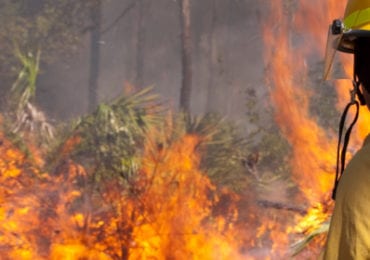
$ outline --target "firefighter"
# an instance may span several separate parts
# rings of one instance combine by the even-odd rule
[[[328,76],[328,69],[331,65],[333,55],[330,54],[330,47],[334,47],[335,50],[354,54],[353,95],[350,103],[347,107],[341,121],[342,127],[345,121],[345,115],[348,107],[355,106],[356,110],[355,118],[347,131],[349,131],[344,140],[343,148],[340,157],[338,152],[338,158],[337,175],[334,186],[333,197],[335,200],[335,207],[332,217],[325,249],[323,253],[323,259],[328,260],[332,260],[341,259],[345,260],[356,259],[370,259],[370,134],[364,141],[363,147],[356,153],[348,164],[344,170],[346,149],[351,129],[357,119],[359,102],[363,105],[367,105],[370,111],[370,0],[349,0],[347,4],[343,21],[336,19],[331,27],[328,41],[329,51],[327,51],[329,58],[326,63],[324,76]]]

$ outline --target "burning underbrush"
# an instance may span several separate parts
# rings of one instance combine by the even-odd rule
[[[112,106],[102,106],[93,114],[81,120],[63,137],[63,141],[52,151],[45,149],[36,154],[44,156],[44,161],[33,157],[32,134],[23,135],[22,145],[14,141],[14,135],[5,136],[6,126],[2,125],[0,166],[1,176],[0,197],[1,201],[0,214],[1,221],[0,234],[0,251],[1,259],[235,259],[240,257],[239,250],[241,246],[240,233],[235,228],[238,218],[237,204],[238,196],[227,188],[217,187],[201,169],[201,160],[200,151],[204,151],[204,144],[209,137],[200,135],[175,132],[171,123],[155,127],[151,126],[144,110],[130,107],[131,102],[125,99],[125,102],[119,101]],[[125,108],[129,112],[135,112],[135,116],[129,117],[125,114],[123,118],[118,112]]]
[[[230,125],[211,115],[196,119],[180,115],[164,117],[160,106],[155,104],[155,99],[145,90],[130,96],[120,98],[109,105],[100,105],[95,112],[60,130],[56,130],[54,142],[38,139],[37,129],[23,129],[15,134],[10,132],[9,120],[3,120],[1,129],[0,162],[1,181],[0,192],[1,205],[0,250],[1,259],[280,259],[291,254],[290,245],[304,234],[311,232],[312,225],[320,225],[322,218],[317,223],[308,217],[307,205],[302,204],[298,191],[285,194],[286,182],[278,178],[272,171],[270,176],[257,176],[255,156],[248,155],[250,151],[246,142]],[[305,252],[310,256],[317,254],[321,243],[314,243],[313,247]],[[308,219],[306,224],[293,228],[304,215]]]
[[[6,139],[2,138],[1,156],[1,254],[4,259],[36,259],[40,258],[63,259],[146,259],[154,257],[158,259],[215,259],[219,255],[231,257],[234,252],[232,246],[236,238],[232,232],[232,224],[237,217],[237,212],[231,208],[226,216],[212,215],[212,208],[219,202],[215,189],[208,178],[199,171],[199,160],[194,153],[195,146],[200,142],[196,136],[185,136],[167,148],[151,147],[147,145],[143,154],[141,166],[128,184],[119,178],[112,178],[96,183],[92,183],[84,167],[67,158],[63,158],[52,173],[42,173],[29,163],[21,152],[15,148]]]
[[[10,104],[1,123],[0,142],[0,171],[1,175],[0,196],[1,202],[0,253],[1,259],[280,259],[292,256],[291,244],[306,235],[311,236],[326,219],[330,210],[324,208],[325,201],[319,201],[314,205],[306,196],[313,192],[315,200],[328,191],[307,190],[306,179],[298,174],[298,166],[290,163],[291,152],[274,130],[266,135],[275,137],[253,152],[250,142],[238,132],[238,128],[214,115],[195,118],[183,114],[170,115],[148,89],[118,98],[109,104],[101,104],[94,112],[67,125],[53,126],[33,102],[34,92],[27,90],[35,88],[31,70],[26,68],[14,86]],[[314,242],[299,256],[316,257],[322,246],[322,237],[315,235]],[[265,160],[265,167],[257,167],[259,157],[259,148],[262,153],[261,161]],[[298,138],[307,131],[296,131]],[[302,242],[297,246],[300,251],[306,243]],[[296,185],[290,178],[291,171]],[[27,64],[38,64],[37,60]]]
[[[0,259],[266,259],[286,259],[299,252],[297,259],[316,259],[322,248],[332,207],[329,197],[334,172],[336,139],[327,132],[328,126],[321,126],[310,112],[312,93],[305,88],[311,81],[306,74],[308,58],[314,52],[298,44],[307,40],[301,36],[302,17],[316,21],[319,1],[275,1],[270,3],[271,12],[270,19],[263,26],[263,39],[266,45],[265,51],[267,80],[276,122],[267,132],[265,123],[258,132],[267,138],[256,145],[243,137],[229,124],[212,115],[198,118],[176,114],[168,116],[148,90],[118,98],[110,104],[101,104],[93,113],[64,126],[53,126],[34,103],[37,77],[40,59],[40,53],[26,55],[16,52],[23,68],[13,86],[0,128]],[[304,22],[304,36],[319,39],[320,32],[314,28],[317,22]],[[328,13],[337,4],[330,0],[321,11]]]

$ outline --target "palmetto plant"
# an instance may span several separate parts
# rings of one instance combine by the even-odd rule
[[[99,181],[103,178],[112,178],[119,177],[126,181],[130,181],[137,162],[136,157],[138,156],[143,145],[143,141],[149,128],[153,127],[160,122],[162,108],[157,100],[157,96],[151,93],[151,88],[147,88],[130,96],[123,96],[118,98],[109,104],[100,104],[96,110],[92,114],[82,118],[77,122],[70,136],[79,136],[81,141],[76,146],[71,155],[74,159],[90,166],[89,168],[93,170],[95,180]]]
[[[29,52],[25,54],[21,52],[21,51],[17,46],[14,50],[15,55],[21,63],[22,67],[18,75],[17,79],[14,83],[11,90],[13,95],[19,98],[19,104],[18,108],[21,109],[26,106],[27,102],[34,98],[36,90],[36,82],[39,71],[39,66],[41,53],[40,49],[36,51],[36,54]]]
[[[186,132],[191,133],[195,133],[201,136],[203,141],[199,146],[202,156],[201,166],[211,179],[219,185],[225,185],[235,190],[239,190],[245,188],[247,173],[248,171],[245,167],[244,163],[251,152],[251,138],[243,136],[237,124],[228,121],[216,114],[205,114],[207,115],[186,118]]]
[[[12,86],[10,93],[10,103],[9,105],[11,117],[16,117],[12,125],[12,132],[17,134],[23,131],[37,132],[42,139],[48,140],[54,137],[54,128],[47,120],[45,114],[34,105],[34,101],[36,89],[36,83],[39,70],[41,51],[37,49],[36,53],[28,52],[24,53],[17,47],[15,47],[14,52],[22,67],[15,82]]]

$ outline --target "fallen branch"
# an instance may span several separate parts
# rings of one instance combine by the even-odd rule
[[[303,215],[307,214],[307,210],[303,209],[303,208],[291,205],[285,204],[281,202],[277,202],[264,200],[258,200],[257,203],[260,206],[267,208],[272,208],[277,209],[290,211],[298,213],[302,215]]]

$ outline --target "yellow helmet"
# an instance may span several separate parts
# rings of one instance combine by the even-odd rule
[[[364,37],[370,37],[370,0],[349,0],[346,7],[343,20],[338,19],[334,20],[332,24],[329,28],[328,39],[326,50],[325,64],[324,73],[324,79],[327,79],[329,74],[336,50],[349,53],[354,53],[354,42],[357,38]]]

